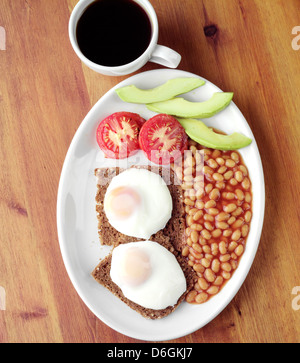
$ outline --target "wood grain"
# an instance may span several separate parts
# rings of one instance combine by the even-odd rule
[[[0,24],[6,31],[6,50],[0,50],[0,226],[1,230],[0,269],[0,284],[6,291],[6,310],[0,310],[0,342],[138,342],[112,330],[94,316],[79,298],[68,277],[60,254],[56,225],[56,197],[61,168],[71,140],[82,120],[93,104],[108,90],[126,77],[110,77],[99,75],[82,65],[70,46],[67,29],[70,14],[77,0],[3,0],[1,4]],[[179,69],[196,73],[213,82],[223,90],[235,92],[235,102],[246,117],[256,138],[263,162],[266,186],[266,211],[262,236],[256,258],[245,283],[228,307],[209,324],[191,335],[175,340],[184,343],[209,342],[300,342],[300,310],[292,309],[292,288],[300,285],[299,221],[300,145],[299,110],[300,88],[299,62],[300,52],[292,49],[292,29],[300,23],[300,5],[298,0],[247,1],[243,0],[152,0],[160,25],[159,43],[173,48],[183,56]],[[141,71],[160,68],[150,62]]]

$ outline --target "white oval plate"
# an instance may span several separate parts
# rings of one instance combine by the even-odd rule
[[[229,303],[238,291],[245,279],[251,266],[258,247],[263,223],[265,199],[264,179],[261,161],[256,142],[250,128],[242,114],[232,101],[229,107],[217,115],[204,121],[207,125],[212,126],[227,133],[240,132],[253,139],[252,145],[240,150],[249,171],[252,182],[253,200],[253,216],[245,251],[242,257],[238,268],[232,277],[218,294],[202,305],[193,305],[183,302],[176,311],[165,318],[157,320],[147,320],[126,305],[99,284],[91,277],[91,273],[101,259],[109,252],[111,248],[101,246],[98,239],[97,222],[95,207],[96,181],[94,174],[94,168],[114,165],[115,161],[104,159],[103,154],[97,144],[95,134],[99,121],[112,113],[119,111],[128,111],[138,113],[146,119],[155,115],[143,105],[131,104],[121,101],[113,89],[118,87],[133,84],[141,88],[150,88],[155,87],[172,78],[183,77],[199,77],[193,74],[179,70],[159,69],[138,74],[120,83],[104,95],[95,105],[87,115],[78,129],[69,148],[63,167],[59,184],[57,206],[57,224],[60,247],[66,269],[73,284],[78,293],[87,306],[96,316],[113,329],[132,338],[149,341],[163,341],[175,339],[189,334],[201,328],[217,316]],[[205,85],[185,95],[191,101],[207,100],[214,92],[221,90],[205,79]],[[132,164],[147,162],[141,152],[124,162]]]

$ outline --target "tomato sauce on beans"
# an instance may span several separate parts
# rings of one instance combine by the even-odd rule
[[[205,148],[189,139],[188,149],[184,154],[181,168],[177,164],[173,165],[174,171],[182,182],[182,187],[184,191],[184,201],[186,221],[185,242],[181,254],[187,258],[189,265],[193,267],[196,276],[193,288],[186,297],[186,302],[200,304],[208,300],[211,296],[216,295],[230,278],[237,268],[244,251],[252,217],[252,199],[251,182],[248,171],[239,152],[235,151],[223,151]]]

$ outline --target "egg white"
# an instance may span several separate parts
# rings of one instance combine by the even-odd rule
[[[157,310],[164,309],[170,306],[174,306],[187,288],[185,276],[179,264],[174,255],[158,243],[151,241],[139,241],[120,245],[113,250],[110,274],[112,281],[118,285],[126,298],[146,308]],[[149,257],[151,268],[151,273],[147,280],[137,286],[130,286],[124,282],[120,268],[125,251],[133,246],[142,250]]]
[[[145,169],[140,169],[132,168],[126,170],[113,178],[107,189],[104,199],[104,210],[109,222],[115,229],[123,234],[133,237],[144,239],[149,239],[154,234],[165,227],[171,216],[173,207],[171,194],[165,182],[160,175]],[[107,201],[109,193],[116,188],[125,186],[130,187],[140,196],[141,203],[131,215],[125,219],[118,218],[108,207]]]

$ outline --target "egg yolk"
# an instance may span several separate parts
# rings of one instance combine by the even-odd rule
[[[117,218],[124,219],[128,218],[138,207],[141,202],[140,197],[137,192],[133,189],[129,187],[118,187],[111,191],[108,197],[107,206],[106,206]]]
[[[120,268],[120,276],[124,284],[134,287],[140,285],[148,279],[151,273],[151,265],[149,257],[145,252],[136,247],[132,247],[127,250],[123,256]]]

